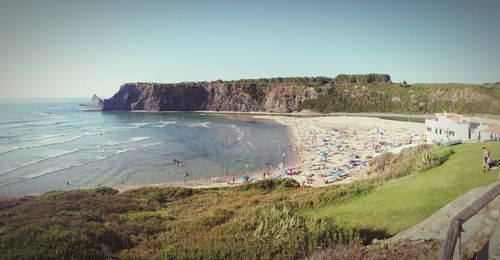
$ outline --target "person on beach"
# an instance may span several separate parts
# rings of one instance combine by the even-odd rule
[[[187,181],[187,177],[189,176],[189,174],[187,171],[184,175],[184,183],[185,185]]]
[[[488,171],[489,171],[489,162],[491,155],[490,151],[485,147],[481,148],[483,149],[483,163],[484,161],[483,167],[485,172]]]
[[[176,160],[178,159],[173,159],[173,163],[178,167],[180,166],[180,161]]]

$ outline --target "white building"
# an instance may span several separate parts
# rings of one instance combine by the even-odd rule
[[[486,126],[486,128],[481,130],[480,133],[481,138],[480,141],[481,141],[500,140],[500,125],[489,125],[491,126]]]
[[[425,119],[427,143],[442,142],[447,142],[461,140],[459,141],[468,140],[471,138],[470,129],[470,119],[454,113],[448,113],[446,112],[442,113],[436,113],[436,118],[432,119]]]

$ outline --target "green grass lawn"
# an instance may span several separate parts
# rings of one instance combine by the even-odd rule
[[[500,142],[487,142],[489,143],[467,144],[458,145],[453,147],[455,153],[441,166],[412,175],[389,181],[366,195],[358,197],[342,202],[335,202],[316,208],[304,209],[301,214],[311,216],[334,218],[340,224],[381,231],[385,231],[389,234],[393,235],[418,223],[454,199],[474,188],[487,185],[494,182],[499,181],[500,170],[495,170],[485,173],[481,170],[482,160],[482,147],[486,146],[492,153],[494,159],[500,158]]]

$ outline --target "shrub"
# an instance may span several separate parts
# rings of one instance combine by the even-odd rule
[[[90,210],[85,210],[81,211],[63,211],[58,214],[61,216],[67,217],[75,219],[79,219],[91,222],[102,222],[103,220],[101,216],[96,211]]]
[[[44,223],[40,224],[34,223],[33,224],[24,226],[0,239],[6,250],[2,256],[8,259],[37,259],[41,258],[52,259],[96,259],[113,258],[113,253],[123,248],[123,243],[121,238],[115,233],[100,224],[80,223],[69,226],[65,226],[57,224]]]
[[[453,150],[448,147],[435,148],[429,145],[421,145],[416,147],[403,149],[399,154],[394,154],[386,152],[377,157],[370,163],[370,167],[367,172],[370,174],[380,175],[378,176],[383,179],[400,177],[405,175],[432,168],[442,164],[453,154]]]
[[[444,163],[454,152],[450,147],[442,147],[435,149],[431,150],[427,150],[420,153],[417,158],[418,158],[417,162],[416,169],[421,170],[429,169],[440,165]]]
[[[277,188],[285,189],[294,188],[300,187],[300,184],[295,180],[291,178],[283,178],[279,179],[272,179],[260,180],[254,183],[248,183],[244,185],[237,187],[237,189],[245,191],[247,190],[254,189],[269,191],[271,191]]]
[[[173,220],[174,218],[162,212],[152,211],[142,211],[140,212],[134,212],[122,214],[120,216],[120,220],[123,221],[142,221],[150,219],[159,220],[163,221],[164,220]]]
[[[169,187],[161,188],[157,187],[154,187],[150,188],[146,188],[147,199],[150,201],[155,201],[161,203],[165,203],[173,200],[190,196],[193,194],[193,190],[191,189],[179,187]]]
[[[97,195],[113,195],[118,193],[119,191],[115,189],[108,187],[100,187],[93,190],[92,189],[92,193],[96,194]]]
[[[213,213],[207,216],[203,216],[198,222],[197,224],[203,228],[206,229],[210,229],[214,227],[225,223],[233,217],[234,213],[235,212],[223,209],[216,209]]]
[[[50,191],[45,193],[41,195],[38,199],[45,200],[57,200],[61,199],[68,200],[77,200],[86,197],[90,194],[88,191],[82,190],[74,190],[66,191],[57,190],[53,191]]]
[[[287,237],[291,232],[298,231],[303,234],[308,234],[313,236],[306,238],[316,238],[313,242],[321,244],[326,242],[335,244],[340,243],[344,243],[352,240],[359,239],[355,231],[337,227],[327,220],[323,219],[309,218],[296,215],[289,206],[283,206],[265,206],[253,208],[243,215],[235,219],[235,222],[241,223],[241,229],[248,231],[253,231],[253,235],[258,239],[264,241],[269,241],[281,238]]]

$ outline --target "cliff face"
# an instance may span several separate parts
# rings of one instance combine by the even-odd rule
[[[208,83],[190,83],[168,84],[146,83],[130,83],[122,85],[120,89],[112,98],[104,100],[103,107],[104,111],[121,110],[129,111],[134,110],[159,111],[194,111],[199,110],[222,111],[239,111],[244,112],[255,111],[278,112],[290,112],[295,109],[300,101],[304,101],[308,99],[317,97],[317,93],[313,88],[294,84],[276,83],[261,85],[250,84],[244,85],[234,82],[212,82]]]

